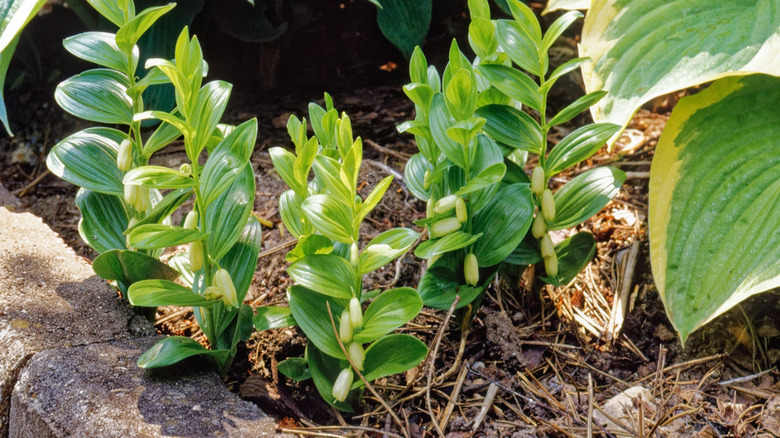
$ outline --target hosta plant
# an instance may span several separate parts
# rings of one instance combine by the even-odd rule
[[[250,216],[255,193],[254,176],[249,160],[256,138],[256,120],[233,126],[219,124],[232,86],[220,80],[202,84],[206,69],[199,42],[184,29],[175,43],[175,60],[151,59],[142,79],[136,77],[138,50],[135,44],[143,32],[174,5],[150,8],[136,14],[132,1],[119,2],[94,0],[90,3],[119,29],[116,33],[88,32],[67,39],[64,46],[74,55],[102,66],[66,80],[56,88],[56,101],[71,114],[95,122],[118,125],[120,129],[105,127],[88,128],[64,139],[53,148],[46,162],[53,173],[81,187],[76,201],[82,215],[79,228],[85,241],[100,253],[93,265],[96,273],[114,282],[133,305],[152,308],[165,305],[193,306],[196,319],[208,339],[211,350],[188,337],[166,337],[138,359],[142,367],[164,366],[193,355],[206,354],[223,374],[235,355],[237,343],[251,335],[252,309],[242,304],[255,268],[260,245],[259,223]],[[145,109],[140,95],[149,85],[173,83],[177,106],[171,113]],[[177,168],[149,165],[150,156],[181,136],[189,162]],[[168,266],[157,259],[165,248],[187,244],[188,252],[172,258]],[[190,199],[194,204],[181,225],[173,225],[170,216]],[[140,122],[152,118],[163,122],[148,138],[142,136]]]
[[[747,2],[682,0],[659,2],[648,0],[594,0],[586,17],[580,51],[594,60],[583,73],[588,90],[607,89],[610,94],[593,108],[594,119],[626,125],[640,105],[655,97],[710,81],[716,81],[699,95],[683,98],[672,113],[656,149],[650,173],[649,233],[653,277],[672,323],[685,343],[690,333],[753,294],[780,286],[780,254],[778,250],[778,184],[780,173],[777,127],[777,79],[756,73],[780,76],[777,54],[780,49],[780,15],[774,1]]]
[[[623,171],[606,166],[580,173],[553,193],[548,184],[552,177],[592,156],[621,127],[610,123],[590,124],[573,131],[551,149],[546,137],[550,129],[575,117],[604,96],[600,91],[589,93],[549,117],[547,96],[557,79],[588,62],[585,58],[573,59],[550,72],[547,51],[567,27],[582,14],[568,12],[553,23],[544,35],[532,10],[517,0],[508,1],[514,20],[491,20],[487,0],[469,1],[472,20],[469,30],[469,41],[478,58],[470,62],[453,41],[449,55],[449,62],[442,74],[428,64],[418,48],[410,61],[411,82],[403,88],[415,105],[416,118],[399,126],[399,130],[413,134],[420,151],[409,160],[405,170],[407,184],[415,196],[428,203],[427,218],[417,223],[428,228],[429,239],[417,247],[415,255],[428,259],[429,267],[418,288],[426,305],[447,309],[458,295],[461,299],[458,306],[464,306],[479,298],[502,262],[524,265],[540,263],[544,268],[543,281],[556,285],[566,284],[585,266],[595,252],[595,241],[591,234],[582,231],[554,245],[549,232],[575,227],[599,211],[616,195],[625,178]],[[523,169],[528,153],[539,157],[530,179]],[[521,110],[524,106],[534,111],[538,119]]]
[[[365,385],[355,374],[359,371],[367,381],[408,370],[419,364],[428,352],[426,346],[414,336],[391,333],[417,315],[423,304],[416,291],[406,287],[367,292],[363,290],[363,277],[405,253],[417,241],[418,233],[408,228],[396,228],[382,232],[360,248],[360,227],[365,217],[378,205],[392,180],[391,175],[380,181],[363,200],[356,191],[362,158],[362,140],[353,138],[350,120],[345,114],[340,117],[327,94],[325,107],[312,103],[309,107],[310,120],[291,117],[287,126],[295,147],[295,153],[277,147],[269,150],[275,169],[290,188],[280,199],[280,212],[286,228],[298,238],[298,245],[285,256],[291,264],[287,271],[296,284],[288,289],[289,308],[269,307],[258,309],[254,326],[259,330],[295,325],[300,327],[308,339],[305,358],[291,358],[279,364],[279,370],[289,377],[299,380],[311,377],[322,397],[338,409],[351,412],[358,409]],[[315,135],[308,138],[307,123],[312,125]]]

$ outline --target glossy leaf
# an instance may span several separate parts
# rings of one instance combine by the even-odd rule
[[[475,53],[482,58],[495,52],[498,47],[498,41],[495,35],[495,26],[489,19],[489,13],[487,17],[479,17],[473,18],[469,26],[469,30],[468,35],[470,44]]]
[[[778,78],[762,75],[720,79],[698,94],[681,99],[671,116],[657,146],[650,173],[650,212],[649,217],[651,258],[654,278],[669,318],[685,343],[689,334],[750,296],[780,286],[780,143],[779,108],[780,86]]]
[[[598,123],[596,124],[589,124],[579,128],[562,139],[552,150],[548,156],[545,171],[548,178],[572,166],[589,158],[605,145],[608,139],[620,130],[620,126],[608,123]]]
[[[138,61],[139,54],[136,47],[133,51],[132,60],[128,60],[126,53],[119,49],[116,43],[115,34],[104,32],[85,32],[65,39],[62,44],[70,53],[84,60],[125,73],[135,71]]]
[[[542,39],[541,50],[547,52],[570,25],[575,21],[583,16],[583,14],[577,11],[570,11],[565,13],[557,19],[555,21],[549,28]]]
[[[237,299],[238,302],[243,302],[252,281],[255,270],[256,271],[259,253],[262,248],[262,226],[256,218],[250,216],[245,222],[244,226],[238,239],[224,256],[219,260],[219,265],[229,273],[236,289]]]
[[[360,293],[354,290],[354,281],[355,275],[353,267],[344,258],[331,254],[315,254],[301,258],[287,268],[287,273],[296,283],[318,293],[337,298],[348,299]]]
[[[543,15],[559,10],[587,10],[590,6],[592,0],[549,0],[542,14]]]
[[[345,358],[341,360],[332,357],[319,350],[316,346],[309,344],[306,349],[306,355],[308,359],[309,370],[319,394],[327,403],[340,410],[346,412],[356,412],[362,399],[363,389],[359,388],[351,390],[344,402],[337,402],[332,395],[333,385],[342,369],[349,368],[349,364]]]
[[[257,124],[256,119],[251,119],[238,126],[216,146],[206,163],[203,169],[200,182],[201,191],[205,203],[210,204],[221,194],[230,187],[242,171],[246,167],[255,144],[257,133]]]
[[[606,96],[607,92],[602,90],[598,90],[587,94],[579,98],[563,109],[550,120],[547,124],[547,126],[552,126],[562,124],[572,119],[595,104],[605,96]]]
[[[170,3],[164,6],[150,7],[144,10],[134,17],[129,21],[121,26],[116,35],[116,43],[121,50],[128,52],[132,49],[142,35],[161,17],[175,6],[175,3]]]
[[[533,219],[534,206],[532,194],[529,186],[525,184],[514,184],[505,187],[498,192],[492,202],[475,214],[472,226],[474,231],[482,233],[482,237],[474,244],[473,251],[481,267],[487,267],[495,265],[504,260],[519,244],[527,232]]]
[[[308,228],[304,223],[305,215],[302,206],[302,201],[293,190],[287,190],[280,195],[279,204],[279,212],[286,229],[291,234],[298,239],[308,234]]]
[[[324,235],[338,242],[349,244],[353,242],[353,231],[352,227],[353,219],[351,208],[333,196],[320,194],[308,197],[302,204],[302,208],[305,213],[307,220],[319,231]]]
[[[504,93],[523,104],[539,111],[541,107],[542,96],[538,93],[538,86],[530,77],[516,69],[508,66],[496,64],[483,64],[478,67],[479,73],[486,77],[490,83]]]
[[[444,155],[453,163],[462,168],[466,169],[463,147],[450,138],[447,134],[447,130],[455,124],[455,121],[448,111],[444,96],[438,92],[432,99],[429,117],[429,124],[432,137]]]
[[[539,246],[539,241],[529,233],[512,253],[508,257],[504,259],[504,263],[525,266],[532,265],[543,261]]]
[[[144,307],[171,306],[191,306],[206,307],[220,301],[219,299],[215,300],[209,300],[201,295],[194,293],[191,289],[168,280],[152,279],[147,279],[135,282],[128,288],[128,299],[132,305]]]
[[[59,83],[55,91],[55,100],[65,111],[77,117],[95,122],[110,124],[130,125],[133,120],[132,100],[127,93],[127,78],[113,70],[105,69],[92,69]]]
[[[601,167],[588,170],[579,175],[567,183],[554,194],[556,212],[554,221],[548,224],[547,230],[556,230],[573,227],[585,221],[597,213],[617,195],[626,177],[626,173],[619,169],[611,167]]]
[[[97,192],[122,196],[124,192],[124,186],[122,182],[124,175],[117,167],[117,152],[119,143],[127,137],[119,131],[108,128],[88,128],[66,138],[53,147],[47,158],[47,166],[52,173],[67,181],[84,188]]]
[[[295,174],[295,166],[296,156],[292,153],[281,147],[274,147],[268,150],[275,170],[285,183],[298,194],[305,193],[306,187],[306,181],[299,181]]]
[[[734,2],[730,1],[696,2],[689,0],[677,0],[662,2],[651,0],[594,0],[585,19],[579,55],[591,57],[594,61],[582,70],[587,91],[605,90],[610,93],[590,110],[595,121],[627,125],[635,111],[644,103],[656,97],[730,75],[749,73],[778,74],[778,69],[775,55],[780,47],[780,17],[771,1]]]
[[[496,163],[481,171],[477,176],[473,178],[461,189],[456,192],[457,195],[464,195],[484,188],[491,185],[496,184],[501,181],[506,171],[506,165],[503,163]]]
[[[419,236],[417,232],[407,228],[396,228],[383,232],[369,242],[360,254],[359,263],[359,273],[363,275],[373,271],[385,265],[400,256],[412,246]]]
[[[228,252],[241,235],[253,208],[255,195],[255,182],[251,164],[247,163],[239,175],[228,188],[206,207],[206,216],[205,221],[209,234],[206,240],[209,254],[217,260]]]
[[[423,342],[413,336],[405,334],[393,334],[382,338],[370,345],[365,351],[364,368],[363,375],[369,382],[382,377],[405,372],[417,366],[424,360],[428,353],[428,348]],[[362,386],[363,382],[359,380],[353,384],[353,388]]]
[[[181,136],[181,131],[175,126],[165,122],[163,122],[152,134],[147,140],[144,145],[144,154],[149,155],[160,150]]]
[[[382,0],[382,7],[377,9],[377,22],[382,33],[388,40],[400,50],[407,59],[411,57],[415,46],[420,45],[427,34],[432,14],[432,0]]]
[[[194,186],[194,181],[191,177],[185,176],[177,170],[161,166],[141,166],[131,170],[125,175],[123,180],[124,184],[131,184],[142,185],[160,189],[169,189],[190,188]]]
[[[496,20],[496,34],[499,42],[499,46],[504,50],[514,63],[524,70],[536,76],[542,77],[544,74],[539,63],[539,55],[537,48],[541,41],[534,41],[534,39],[527,31],[525,27],[515,21],[509,20]],[[534,16],[533,21],[537,21]]]
[[[355,223],[362,223],[363,219],[379,204],[393,180],[393,176],[391,175],[382,179],[372,190],[361,205],[356,217],[354,220]]]
[[[128,236],[131,246],[141,249],[150,249],[170,247],[187,243],[202,239],[206,235],[197,229],[188,229],[180,227],[158,224],[148,224],[134,227]]]
[[[484,131],[496,141],[510,147],[527,151],[538,154],[542,137],[541,130],[538,124],[531,116],[508,105],[491,104],[477,109],[475,114],[487,120]]]
[[[416,290],[409,288],[397,288],[383,292],[369,305],[364,314],[364,323],[361,331],[356,331],[353,337],[353,342],[364,343],[371,342],[391,332],[409,321],[417,315],[422,308],[423,304]]]
[[[305,359],[300,357],[291,357],[277,364],[278,371],[285,376],[296,381],[302,381],[312,378],[311,373],[307,366],[307,363]]]
[[[433,167],[425,158],[422,154],[419,153],[412,156],[407,162],[404,168],[404,179],[407,187],[415,197],[423,201],[427,201],[430,196],[429,192],[425,189],[424,178],[426,172],[432,172]]]
[[[107,280],[116,280],[127,286],[139,281],[150,279],[175,280],[179,277],[179,273],[175,270],[151,256],[135,251],[117,249],[106,252],[98,256],[93,263],[93,268],[96,274]]]
[[[212,357],[218,362],[224,361],[228,356],[230,352],[226,350],[209,350],[196,341],[190,338],[181,336],[171,336],[161,340],[151,348],[139,356],[137,363],[140,368],[153,368],[162,367],[174,364],[192,356],[203,355],[207,355]]]
[[[313,165],[314,173],[325,190],[338,199],[341,203],[346,204],[350,203],[354,198],[354,186],[348,185],[346,181],[343,181],[341,177],[342,173],[342,165],[338,160],[321,155],[314,159]]]
[[[481,236],[481,234],[474,235],[460,231],[457,231],[440,238],[428,240],[418,245],[415,251],[415,256],[419,258],[429,258],[435,255],[453,251],[470,245],[478,240]]]
[[[295,247],[285,255],[285,258],[290,264],[308,255],[319,254],[330,254],[333,250],[333,242],[328,238],[322,235],[316,234],[301,237]]]
[[[460,253],[446,253],[430,266],[423,276],[418,286],[418,292],[426,307],[448,310],[458,295],[460,300],[456,308],[461,308],[473,302],[484,290],[493,279],[496,271],[495,269],[480,269],[480,282],[476,287],[466,286],[463,271],[463,263],[464,255]]]
[[[135,224],[136,226],[159,223],[169,216],[188,200],[193,196],[193,189],[177,189],[166,194],[164,198],[150,209],[146,211],[146,216]]]
[[[79,231],[85,241],[100,254],[110,250],[126,248],[126,240],[123,234],[128,225],[129,217],[123,201],[115,195],[109,195],[91,191],[82,188],[77,193],[75,202],[82,215],[79,225]]]
[[[594,237],[589,232],[580,232],[555,245],[554,249],[558,258],[558,273],[556,277],[552,278],[548,276],[541,276],[541,280],[556,286],[562,286],[567,284],[573,280],[585,267],[594,257],[596,249],[596,243]]]
[[[126,19],[125,15],[126,13],[132,18],[135,14],[135,9],[133,8],[127,11],[123,9],[118,1],[110,0],[87,0],[88,3],[100,13],[100,15],[106,18],[119,28],[125,23]],[[128,2],[129,6],[133,4],[133,2]]]
[[[345,356],[339,347],[327,309],[327,303],[329,302],[336,326],[339,327],[339,318],[344,308],[347,304],[347,300],[335,300],[296,284],[288,289],[288,299],[291,310],[297,324],[304,332],[310,341],[326,354],[336,358],[345,359]]]
[[[297,325],[289,307],[267,306],[256,308],[256,313],[253,318],[254,328],[259,331],[263,331],[271,329],[275,329],[288,327]]]
[[[204,85],[199,91],[191,112],[189,120],[198,130],[196,138],[197,142],[192,144],[192,149],[187,150],[188,155],[193,162],[207,144],[210,133],[215,130],[224,112],[232,90],[232,85],[223,81],[213,81]],[[225,149],[239,156],[243,154],[247,148],[253,148],[256,137],[256,126],[252,130],[252,126],[257,124],[251,119],[238,126],[223,140],[232,142],[231,147]],[[209,150],[210,153],[218,154],[219,145],[213,150]],[[235,136],[231,136],[235,131]]]

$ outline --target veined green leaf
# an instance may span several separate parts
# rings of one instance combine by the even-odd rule
[[[553,126],[562,124],[572,119],[602,99],[607,93],[606,91],[598,90],[587,94],[579,98],[563,109],[550,120],[547,124],[547,126]]]
[[[539,111],[541,108],[541,102],[542,98],[538,91],[538,86],[530,77],[516,69],[508,66],[495,64],[482,64],[477,67],[478,72],[487,78],[490,83],[504,93],[523,104]]]
[[[369,194],[361,205],[356,217],[355,220],[358,224],[362,222],[366,215],[372,211],[379,203],[393,180],[393,176],[387,176],[380,181]]]
[[[188,156],[194,162],[207,144],[209,135],[217,126],[223,114],[232,90],[232,85],[223,81],[213,81],[204,85],[199,91],[188,120],[193,126],[197,130],[199,142],[192,145],[195,150],[187,150]],[[244,141],[248,142],[251,137],[251,145],[253,148],[256,135],[256,126],[253,139],[251,131],[241,133],[241,136],[232,138],[231,142],[238,143]],[[241,129],[246,124],[252,124],[253,119],[239,125],[236,130]],[[210,150],[209,153],[217,153]],[[240,147],[238,144],[233,147]]]
[[[251,216],[247,220],[238,239],[219,262],[219,265],[230,274],[236,290],[237,298],[237,302],[243,302],[250,286],[254,273],[256,270],[259,253],[262,247],[262,227],[257,219]]]
[[[242,171],[248,164],[250,156],[255,144],[257,133],[257,124],[256,119],[250,119],[237,127],[217,145],[208,159],[204,167],[200,182],[201,192],[206,204],[210,204],[223,192],[230,187]]]
[[[548,0],[547,4],[542,14],[543,15],[559,10],[585,10],[589,9],[592,0]]]
[[[102,128],[88,128],[66,138],[54,146],[47,158],[47,166],[52,173],[67,181],[90,190],[102,193],[123,196],[124,188],[122,181],[125,174],[117,168],[117,152],[120,142],[128,137],[116,129]]]
[[[432,136],[435,142],[441,151],[450,161],[460,167],[465,169],[464,152],[462,146],[451,139],[447,134],[447,130],[456,123],[454,119],[450,114],[443,94],[437,92],[432,99],[429,117],[429,124]]]
[[[455,116],[457,120],[465,120],[471,116],[476,108],[477,86],[474,74],[470,70],[462,69],[456,73],[448,83],[445,93],[446,101],[451,114]]]
[[[256,308],[256,313],[253,319],[255,329],[259,331],[295,326],[296,323],[289,307],[267,306]]]
[[[473,192],[484,188],[491,185],[496,184],[501,181],[506,171],[506,165],[503,163],[496,163],[484,169],[475,177],[470,180],[462,189],[459,190],[454,194],[461,195]]]
[[[144,154],[148,156],[160,150],[181,136],[182,134],[178,127],[167,122],[163,121],[147,140],[144,145]]]
[[[351,368],[345,358],[341,359],[337,359],[328,355],[318,349],[316,345],[307,344],[306,355],[308,359],[309,370],[316,387],[321,397],[328,403],[334,407],[345,412],[357,412],[363,395],[363,388],[352,389],[344,402],[338,402],[332,395],[333,386],[340,372],[344,369]]]
[[[134,282],[128,289],[128,299],[132,305],[144,307],[152,307],[173,305],[176,306],[188,306],[207,307],[221,301],[219,299],[215,300],[209,300],[202,296],[193,292],[191,289],[168,280],[152,279]]]
[[[129,52],[135,45],[140,37],[161,17],[175,6],[175,3],[170,3],[167,5],[147,8],[124,24],[121,25],[116,35],[116,42],[118,47],[125,52]]]
[[[557,191],[554,196],[556,209],[555,220],[548,224],[547,230],[556,230],[573,227],[583,222],[597,213],[617,195],[626,177],[626,173],[619,169],[611,167],[601,167],[588,170],[574,178]]]
[[[495,52],[498,47],[498,41],[495,35],[495,25],[489,20],[489,13],[487,17],[477,17],[473,18],[469,26],[468,36],[470,45],[477,55],[483,58]]]
[[[432,0],[385,0],[377,11],[377,22],[381,31],[389,41],[399,49],[407,59],[411,56],[415,46],[420,45],[428,32],[432,14]]]
[[[251,214],[255,197],[255,186],[254,175],[251,164],[247,163],[233,183],[212,202],[206,206],[206,222],[209,233],[206,242],[209,253],[212,257],[218,259],[228,252],[241,235]]]
[[[115,34],[104,32],[94,32],[85,32],[65,39],[63,42],[64,47],[72,54],[84,60],[125,73],[135,71],[137,66],[139,54],[136,47],[133,51],[132,61],[128,60],[127,56],[116,44]]]
[[[341,179],[342,165],[338,160],[323,155],[319,155],[314,158],[313,166],[314,172],[321,186],[330,194],[344,204],[348,204],[352,202],[355,196],[353,191],[355,186],[351,186]],[[305,185],[303,185],[301,190],[304,190]]]
[[[310,370],[308,369],[306,360],[301,357],[292,357],[278,363],[277,368],[280,373],[287,377],[296,381],[303,381],[312,378]]]
[[[583,14],[577,11],[568,11],[557,19],[555,21],[549,28],[542,39],[541,50],[547,52],[568,27],[575,21],[583,16]]]
[[[190,177],[185,176],[177,170],[161,166],[142,166],[131,170],[125,175],[123,180],[124,184],[130,184],[143,185],[160,189],[168,189],[189,188],[194,185],[194,180]]]
[[[77,193],[75,202],[82,215],[79,225],[79,231],[85,241],[100,254],[110,250],[126,248],[124,232],[128,224],[128,213],[122,200],[116,196],[95,192],[82,188]]]
[[[77,117],[96,122],[110,124],[130,125],[133,120],[132,100],[127,93],[127,78],[114,70],[104,69],[92,69],[59,83],[55,91],[55,100],[65,111]]]
[[[133,2],[128,2],[129,8],[126,10],[121,7],[120,2],[112,0],[88,0],[86,1],[104,17],[118,27],[120,27],[135,16],[135,10],[133,6]]]
[[[554,249],[558,259],[558,273],[556,277],[552,278],[547,275],[540,277],[543,281],[556,286],[562,286],[567,284],[573,280],[592,259],[596,250],[596,243],[594,237],[589,232],[580,232],[555,245]]]
[[[491,104],[478,108],[475,114],[487,120],[484,128],[485,132],[496,141],[509,147],[523,150],[538,154],[541,142],[541,129],[538,124],[531,116],[508,105]]]
[[[180,227],[158,224],[148,224],[134,227],[128,236],[131,246],[141,249],[151,249],[162,248],[179,245],[202,239],[206,235],[197,229],[188,229]]]
[[[179,362],[189,357],[200,355],[205,355],[213,357],[218,362],[224,361],[230,353],[228,350],[209,350],[196,341],[190,338],[181,336],[172,336],[161,340],[151,348],[139,356],[137,363],[140,368],[152,368],[168,366]]]
[[[127,286],[129,286],[139,281],[151,279],[174,280],[178,278],[180,274],[177,271],[155,258],[145,254],[136,251],[115,249],[101,254],[93,261],[93,268],[96,274],[107,280],[116,280]]]
[[[353,222],[352,209],[332,195],[319,195],[309,196],[302,204],[302,208],[305,213],[307,220],[319,231],[324,235],[336,241],[347,244],[354,243],[352,224]]]
[[[296,283],[313,291],[321,294],[338,298],[347,299],[360,294],[355,289],[355,274],[354,269],[346,259],[333,254],[315,254],[301,258],[287,268],[287,273]]]
[[[363,372],[364,376],[369,382],[379,378],[408,371],[421,363],[428,353],[428,349],[424,343],[415,337],[407,334],[393,334],[384,337],[371,344],[365,351],[364,368]],[[353,384],[353,388],[359,388],[363,386],[363,381],[358,379]]]
[[[600,149],[612,135],[616,134],[621,129],[618,125],[607,123],[598,123],[596,124],[589,124],[579,128],[568,135],[555,146],[548,156],[545,171],[548,178],[590,157]]]
[[[444,310],[449,309],[457,296],[461,298],[456,308],[461,308],[468,305],[478,298],[493,279],[497,270],[493,268],[489,269],[480,269],[480,282],[475,288],[465,284],[463,263],[464,255],[461,251],[443,254],[436,262],[429,266],[419,283],[418,291],[423,301],[426,306]]]
[[[524,70],[536,76],[543,77],[545,72],[542,71],[539,60],[539,54],[537,48],[541,43],[541,35],[538,43],[529,33],[526,27],[515,21],[509,20],[496,20],[496,34],[499,42],[499,46],[504,50],[514,63]],[[535,16],[532,21],[536,21]]]
[[[305,216],[302,206],[302,201],[292,189],[282,193],[279,200],[279,212],[286,229],[298,240],[309,234],[309,229],[304,222]]]
[[[167,217],[168,217],[183,204],[193,195],[193,191],[190,187],[186,189],[178,189],[170,192],[159,202],[154,205],[152,209],[146,211],[146,216],[135,224],[137,226],[156,223],[160,223]]]
[[[780,115],[780,79],[763,75],[720,79],[700,93],[680,100],[667,124],[656,150],[650,174],[650,213],[649,217],[651,257],[654,278],[670,319],[684,343],[689,334],[748,297],[780,285],[780,140],[780,126],[776,123]]]
[[[312,235],[302,236],[294,248],[285,255],[285,258],[290,264],[306,256],[316,254],[330,254],[334,248],[334,243],[328,238],[322,235],[316,234],[310,234]]]
[[[268,151],[274,167],[276,171],[285,183],[298,194],[305,193],[307,181],[298,181],[294,171],[296,156],[292,153],[281,147],[273,147]]]
[[[359,263],[359,272],[361,275],[366,274],[385,265],[401,255],[412,246],[419,236],[417,232],[407,228],[394,228],[380,234],[369,242],[360,254]]]
[[[354,334],[353,341],[362,344],[372,342],[389,333],[406,323],[416,316],[422,308],[423,304],[416,290],[409,288],[398,288],[384,291],[369,305],[364,314],[364,323],[362,328]]]
[[[594,63],[583,66],[583,76],[587,91],[605,90],[610,93],[590,110],[595,121],[627,125],[635,111],[644,103],[656,97],[726,76],[750,73],[779,74],[776,54],[780,46],[780,16],[773,1],[752,1],[748,2],[675,0],[662,2],[651,0],[594,0],[585,19],[579,55],[591,57]]]
[[[435,255],[453,251],[470,245],[478,240],[482,235],[482,233],[474,235],[459,231],[457,231],[438,239],[432,239],[424,242],[417,246],[415,250],[415,256],[419,258],[429,258]]]
[[[433,172],[433,167],[425,158],[422,154],[419,153],[412,156],[407,162],[404,168],[404,177],[407,187],[415,197],[423,201],[427,201],[430,196],[429,191],[425,189],[424,177],[426,172]]]
[[[501,189],[490,203],[474,215],[472,229],[482,234],[481,238],[474,244],[473,252],[477,258],[479,266],[486,267],[496,265],[505,259],[521,242],[528,230],[533,219],[534,207],[532,193],[529,186],[525,184],[512,184]]]
[[[342,359],[346,358],[338,344],[327,308],[327,303],[329,303],[337,329],[340,316],[343,310],[348,304],[348,300],[336,300],[308,289],[302,286],[296,285],[288,289],[289,303],[295,321],[314,345],[330,356]]]

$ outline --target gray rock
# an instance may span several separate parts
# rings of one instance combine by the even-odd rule
[[[19,371],[34,354],[47,349],[82,345],[118,339],[125,339],[154,334],[151,325],[141,320],[105,282],[94,274],[89,263],[76,255],[55,233],[38,218],[30,214],[15,214],[0,206],[0,437],[7,436],[8,414],[11,392]]]
[[[254,405],[230,393],[218,377],[198,361],[186,361],[167,369],[143,370],[134,365],[138,355],[154,344],[156,339],[144,338],[134,340],[111,342],[80,347],[49,350],[35,355],[21,373],[13,392],[10,423],[10,438],[32,437],[41,438],[70,436],[85,437],[126,437],[159,436],[208,437],[222,436],[237,437],[253,437],[274,435],[275,422],[264,414]]]

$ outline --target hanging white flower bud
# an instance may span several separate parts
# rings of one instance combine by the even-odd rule
[[[214,286],[216,286],[222,294],[222,300],[226,305],[234,307],[239,307],[236,291],[230,275],[225,269],[219,269],[215,274],[212,282]]]
[[[533,237],[540,240],[545,233],[546,231],[546,223],[541,212],[536,214],[531,230]]]
[[[219,299],[223,297],[223,295],[219,288],[215,286],[210,286],[205,289],[204,296],[207,300],[212,300]]]
[[[349,315],[351,324],[354,329],[361,329],[363,325],[363,314],[361,304],[357,298],[353,297],[350,301],[349,306]]]
[[[438,221],[431,226],[430,230],[431,238],[436,238],[444,236],[452,233],[459,230],[461,228],[461,224],[456,217],[450,217]]]
[[[359,262],[359,253],[357,244],[353,242],[350,248],[350,262],[353,266],[357,266]]]
[[[435,203],[434,198],[430,197],[427,202],[426,207],[426,217],[429,218],[433,216],[433,211]]]
[[[542,256],[545,258],[555,254],[553,245],[549,234],[544,234],[540,242]]]
[[[423,185],[424,190],[428,190],[430,188],[431,184],[431,174],[430,170],[426,170],[424,174]]]
[[[339,336],[343,344],[348,344],[352,340],[353,332],[352,325],[350,319],[350,314],[349,309],[344,309],[344,311],[342,312],[339,324]]]
[[[364,350],[361,344],[355,342],[349,343],[348,352],[350,357],[352,361],[355,365],[358,370],[362,371],[365,354]]]
[[[545,219],[549,222],[553,221],[556,213],[555,208],[555,203],[553,195],[550,189],[545,189],[542,194],[541,206],[542,208],[542,213]]]
[[[333,397],[338,401],[341,402],[345,401],[350,391],[353,381],[353,373],[351,369],[347,368],[342,370],[338,376],[333,386],[332,393]]]
[[[203,264],[203,248],[201,239],[190,243],[189,259],[190,263],[190,268],[192,272],[196,272],[202,268]]]
[[[192,172],[192,168],[190,164],[188,163],[183,163],[180,167],[179,171],[182,175],[183,176],[187,177],[191,176]]]
[[[479,280],[479,269],[477,257],[472,253],[468,253],[465,258],[464,265],[464,276],[467,284],[472,286],[476,286]]]
[[[138,185],[130,184],[124,184],[124,199],[126,204],[131,205],[135,205],[138,194]]]
[[[135,200],[134,206],[135,210],[139,212],[143,212],[147,210],[150,205],[149,188],[145,186],[137,186],[137,196]]]
[[[187,215],[185,218],[184,224],[184,228],[187,229],[193,229],[197,227],[198,223],[198,215],[197,211],[193,210],[191,210]]]
[[[458,221],[462,223],[466,222],[468,218],[467,215],[467,211],[465,202],[462,198],[458,197],[455,204],[456,217]]]
[[[557,256],[554,252],[551,256],[544,258],[544,263],[546,272],[549,277],[557,277],[558,273],[558,260]]]
[[[537,166],[533,171],[531,179],[531,186],[533,193],[538,196],[544,191],[545,187],[545,174],[544,170],[541,166]]]
[[[462,200],[459,196],[455,195],[449,195],[439,200],[434,206],[433,211],[436,214],[440,214],[445,213],[455,208],[456,203],[458,199]]]
[[[120,144],[118,151],[117,158],[117,166],[119,170],[124,171],[128,171],[132,167],[133,161],[132,151],[133,143],[128,139],[124,139]]]

